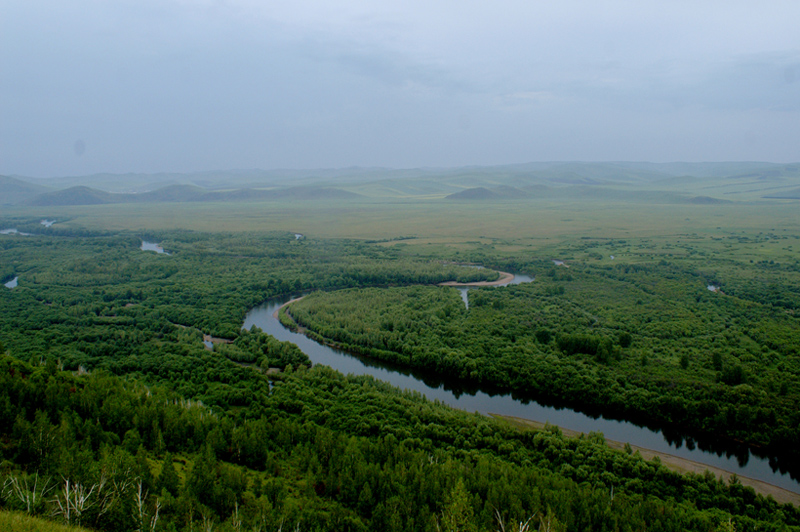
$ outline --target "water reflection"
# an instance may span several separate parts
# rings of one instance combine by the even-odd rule
[[[639,419],[640,425],[603,416],[599,409],[582,407],[581,411],[573,410],[570,405],[527,394],[483,386],[457,379],[447,379],[439,375],[355,355],[320,344],[301,334],[292,332],[282,326],[272,314],[292,296],[269,301],[251,310],[246,316],[243,327],[248,329],[254,325],[280,340],[293,342],[308,355],[313,364],[327,365],[345,374],[370,375],[402,389],[419,392],[430,400],[438,401],[466,411],[487,414],[493,413],[545,422],[582,433],[601,432],[609,440],[628,442],[639,447],[676,456],[766,482],[800,494],[800,484],[785,473],[789,465],[751,453],[744,445],[721,445],[718,441],[707,438],[690,437],[675,430],[646,426],[647,420]]]
[[[0,235],[9,235],[14,234],[24,236],[34,236],[30,233],[27,233],[18,231],[16,228],[10,228],[6,229],[0,230]]]
[[[493,286],[505,286],[522,284],[531,282],[536,278],[531,276],[520,274],[515,274],[512,280],[506,283]],[[469,308],[469,303],[468,294],[469,290],[478,287],[464,286],[454,286],[459,291],[461,298],[468,310]],[[472,267],[483,268],[479,266],[469,266]],[[485,288],[491,288],[492,286],[489,286]]]
[[[164,254],[169,255],[169,253],[164,250],[159,244],[155,243],[149,242],[142,240],[142,245],[141,243],[140,249],[144,251],[154,251],[159,254]]]

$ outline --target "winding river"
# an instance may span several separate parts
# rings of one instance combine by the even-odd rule
[[[448,380],[441,377],[363,357],[322,345],[301,334],[292,332],[282,326],[273,314],[296,295],[271,300],[251,310],[246,316],[243,327],[248,329],[254,325],[278,339],[294,343],[309,357],[313,364],[324,364],[345,374],[367,374],[400,388],[420,392],[430,400],[436,400],[462,410],[484,414],[494,413],[545,422],[579,432],[601,432],[609,440],[628,442],[636,446],[680,457],[774,485],[800,494],[800,483],[785,473],[773,469],[768,459],[754,455],[742,447],[733,451],[709,450],[706,445],[676,436],[668,437],[661,431],[638,426],[633,423],[600,417],[595,418],[568,408],[547,406],[511,393],[488,393],[482,390],[463,388],[456,379]],[[512,283],[530,282],[531,277],[517,276]],[[464,301],[468,304],[466,289],[461,287]]]

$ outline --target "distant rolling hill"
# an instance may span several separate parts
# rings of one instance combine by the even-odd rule
[[[540,185],[534,185],[521,189],[505,186],[491,188],[481,187],[470,188],[445,196],[450,200],[473,201],[491,201],[517,199],[572,200],[596,199],[605,201],[626,202],[643,202],[681,204],[720,204],[733,203],[729,200],[721,199],[705,196],[692,196],[680,193],[651,190],[622,189],[608,186],[596,186],[578,185],[551,187]]]
[[[144,203],[202,201],[205,196],[210,193],[206,190],[198,186],[177,184],[168,186],[152,191],[134,194],[122,194],[114,195],[121,200],[120,203],[140,202]]]
[[[446,196],[446,199],[467,200],[478,200],[495,199],[498,197],[491,191],[484,187],[474,187],[476,188],[471,188]]]
[[[694,196],[686,200],[687,203],[696,204],[719,204],[734,203],[729,200],[720,199],[707,196]]]
[[[796,164],[777,165],[770,167],[757,169],[749,172],[731,175],[730,178],[735,179],[741,179],[746,178],[764,181],[773,180],[781,180],[785,178],[795,178],[800,177],[800,164]]]
[[[800,188],[796,188],[794,189],[786,190],[782,192],[763,196],[764,198],[771,199],[800,199]]]
[[[480,187],[469,188],[446,196],[446,199],[463,200],[477,200],[500,199],[515,199],[528,197],[529,193],[513,187],[507,186],[499,186],[491,189]]]
[[[730,201],[761,201],[765,198],[797,198],[800,185],[800,163],[782,164],[753,162],[692,163],[601,162],[539,162],[511,165],[400,169],[364,168],[301,170],[238,170],[174,174],[106,174],[46,179],[0,178],[0,205],[27,205],[44,206],[146,203],[324,200],[370,199],[483,201],[524,200],[634,201],[639,202],[712,204]]]
[[[75,186],[65,189],[41,194],[27,201],[27,205],[40,206],[90,205],[114,203],[115,194],[110,193],[94,189],[84,186]]]
[[[335,188],[327,187],[322,187],[318,188],[312,187],[288,187],[290,188],[265,191],[265,199],[316,199],[346,199],[360,197],[355,193]]]
[[[26,204],[34,206],[68,206],[110,204],[200,202],[278,200],[283,199],[304,200],[327,199],[345,199],[359,197],[355,193],[329,187],[294,187],[274,189],[242,189],[223,191],[211,191],[192,185],[171,185],[153,191],[138,193],[111,193],[83,186],[76,186],[56,191],[43,193],[28,200]]]
[[[37,196],[52,189],[41,185],[6,176],[0,176],[0,205],[12,205],[24,203]]]

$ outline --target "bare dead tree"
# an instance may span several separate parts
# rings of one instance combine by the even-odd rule
[[[97,488],[97,483],[88,488],[79,483],[73,483],[68,479],[65,478],[62,490],[52,501],[54,505],[53,515],[62,517],[67,524],[80,523],[82,517],[86,511],[90,509],[93,505],[91,498]]]
[[[154,532],[158,521],[161,504],[160,500],[156,497],[152,512],[147,505],[148,491],[143,488],[143,483],[140,478],[137,483],[137,489],[134,493],[134,518],[137,524],[137,532]]]
[[[524,521],[519,521],[515,520],[511,522],[510,528],[506,528],[505,520],[499,510],[495,507],[495,516],[499,527],[498,532],[531,532],[531,521],[535,518],[537,514],[533,514]]]
[[[231,525],[235,532],[241,532],[242,520],[239,513],[238,501],[235,504],[235,509],[231,517]]]
[[[564,529],[564,527],[553,514],[552,510],[548,506],[548,510],[546,514],[540,517],[540,521],[539,532],[559,532]]]
[[[206,511],[202,511],[202,528],[203,532],[213,532],[214,522],[213,515]]]
[[[62,477],[64,481],[63,487],[51,502],[53,506],[52,515],[62,517],[68,524],[80,524],[86,515],[90,513],[97,518],[107,513],[116,505],[127,490],[131,483],[129,479],[112,482],[109,489],[108,478],[104,472],[100,477],[99,481],[87,486]]]
[[[252,527],[251,532],[265,532],[267,525],[267,514],[263,507],[259,509],[258,520]]]
[[[47,478],[42,481],[37,472],[34,477],[32,487],[30,484],[30,477],[24,477],[8,476],[3,485],[2,494],[5,499],[15,499],[19,501],[25,509],[28,514],[32,514],[36,512],[38,506],[42,504],[50,491],[55,488],[55,485],[50,485],[50,478]]]

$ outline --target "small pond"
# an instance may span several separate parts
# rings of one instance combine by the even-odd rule
[[[141,243],[140,249],[144,251],[154,251],[159,254],[164,254],[169,255],[169,253],[164,250],[159,244],[155,243],[149,242],[142,240],[142,245]]]
[[[8,228],[10,229],[6,229],[0,230],[0,235],[9,235],[13,234],[25,236],[32,236],[32,234],[18,231],[16,228]]]
[[[12,289],[18,286],[18,277],[14,277],[13,279],[5,283],[4,286],[7,288]]]

